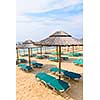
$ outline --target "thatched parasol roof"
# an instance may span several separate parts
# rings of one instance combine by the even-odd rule
[[[83,38],[82,39],[81,37],[80,42],[83,43]]]
[[[82,43],[77,39],[73,37],[69,34],[63,31],[58,31],[54,33],[47,38],[43,40],[42,40],[39,42],[35,42],[35,44],[39,45],[52,46],[60,46],[58,45],[63,46],[69,46],[78,45],[82,45]]]
[[[37,46],[33,44],[35,43],[31,40],[27,40],[22,43],[24,44],[26,48],[30,48],[37,47]]]
[[[17,42],[19,43],[16,43],[16,48],[19,49],[25,49],[26,47],[24,46],[26,45],[21,42]]]

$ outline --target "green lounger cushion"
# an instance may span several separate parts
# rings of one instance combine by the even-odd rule
[[[73,63],[79,65],[83,65],[83,59],[81,58],[78,59],[73,61]]]
[[[51,57],[47,59],[53,61],[58,61],[60,59],[55,57]]]
[[[33,67],[29,66],[25,65],[27,64],[19,64],[18,66],[24,70],[28,71],[33,69],[31,68]]]
[[[32,54],[31,57],[35,57],[36,55],[37,54]]]
[[[20,63],[25,63],[29,62],[25,59],[21,58],[16,60],[18,61],[19,59]]]
[[[55,88],[57,91],[62,92],[69,88],[71,86],[69,84],[61,80],[57,79],[52,79],[54,80],[50,80],[48,84],[50,86],[53,88]]]
[[[27,64],[19,63],[21,64],[18,64],[19,67],[24,66]]]
[[[44,72],[41,72],[37,73],[35,77],[38,78],[43,82],[56,90],[60,92],[64,92],[65,90],[69,89],[70,86],[69,83],[67,83],[62,80],[57,79],[54,77],[49,75]]]
[[[45,58],[43,57],[45,56],[36,56],[36,58],[41,59]]]
[[[56,67],[54,67],[50,68],[51,73],[52,72],[56,72],[55,73],[59,71],[60,70]]]
[[[38,78],[43,81],[47,83],[52,79],[54,79],[52,76],[48,75],[44,72],[40,72],[38,73],[37,73],[35,77]]]
[[[30,63],[36,67],[42,67],[44,65],[42,63],[32,62]]]
[[[82,56],[84,54],[77,52],[70,52],[70,53],[66,55],[70,56]]]

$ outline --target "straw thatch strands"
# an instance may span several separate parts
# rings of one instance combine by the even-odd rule
[[[35,42],[35,44],[39,45],[39,44],[43,45],[47,46],[45,45],[50,46],[61,46],[59,45],[63,46],[67,46],[70,45],[68,46],[79,45],[83,45],[79,40],[73,37],[67,33],[62,31],[58,31],[54,33],[47,38],[43,40],[42,40],[39,42]]]

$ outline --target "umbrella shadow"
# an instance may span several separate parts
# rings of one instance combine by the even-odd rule
[[[71,63],[78,58],[70,58],[66,61],[62,61],[64,62]]]
[[[42,72],[42,71],[46,73],[50,73],[50,68],[52,67],[56,67],[56,65],[52,64],[47,64],[43,65],[41,68],[33,68],[33,69],[32,73],[35,74],[39,73],[37,72]]]
[[[70,79],[66,78],[62,78],[62,80],[68,83],[70,83],[71,86],[69,90],[62,93],[56,92],[54,90],[53,94],[55,95],[59,95],[63,98],[67,100],[71,99],[76,100],[82,100],[83,99],[83,73],[79,73],[82,75],[82,78],[81,79],[77,81]]]
[[[66,100],[72,98],[70,99],[79,100],[83,100],[83,77],[83,73],[79,73],[82,75],[82,78],[78,81],[77,81],[70,79],[70,80],[66,78],[63,79],[64,81],[70,83],[71,84],[71,88],[67,91],[65,91],[65,92],[60,94],[60,96],[61,96],[66,99]]]
[[[58,95],[59,95],[66,100],[72,99],[75,100],[83,100],[83,80],[76,81],[72,80],[69,80],[67,79],[63,81],[67,82],[71,84],[71,88],[69,90],[62,93],[59,93],[54,91],[53,94]]]

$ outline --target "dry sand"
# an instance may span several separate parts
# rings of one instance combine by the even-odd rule
[[[52,74],[49,71],[49,69],[53,66],[58,66],[58,63],[56,62],[50,61],[46,59],[37,59],[33,57],[30,59],[44,64],[43,68],[33,68],[33,71],[28,73],[29,72],[25,72],[21,70],[17,65],[16,68],[16,100],[83,100],[83,79],[82,79],[78,81],[71,80],[65,79],[63,80],[70,83],[71,85],[71,89],[63,93],[59,94],[58,94],[54,91],[47,87],[39,81],[37,81],[35,77],[36,73],[41,72],[39,71],[44,71],[49,74]],[[72,62],[73,60],[79,58],[77,57],[70,57],[70,60],[67,61],[63,61],[62,64],[62,68],[64,69],[73,71],[79,73],[83,76],[83,67],[74,65]],[[23,57],[27,59],[29,58],[27,57]]]

